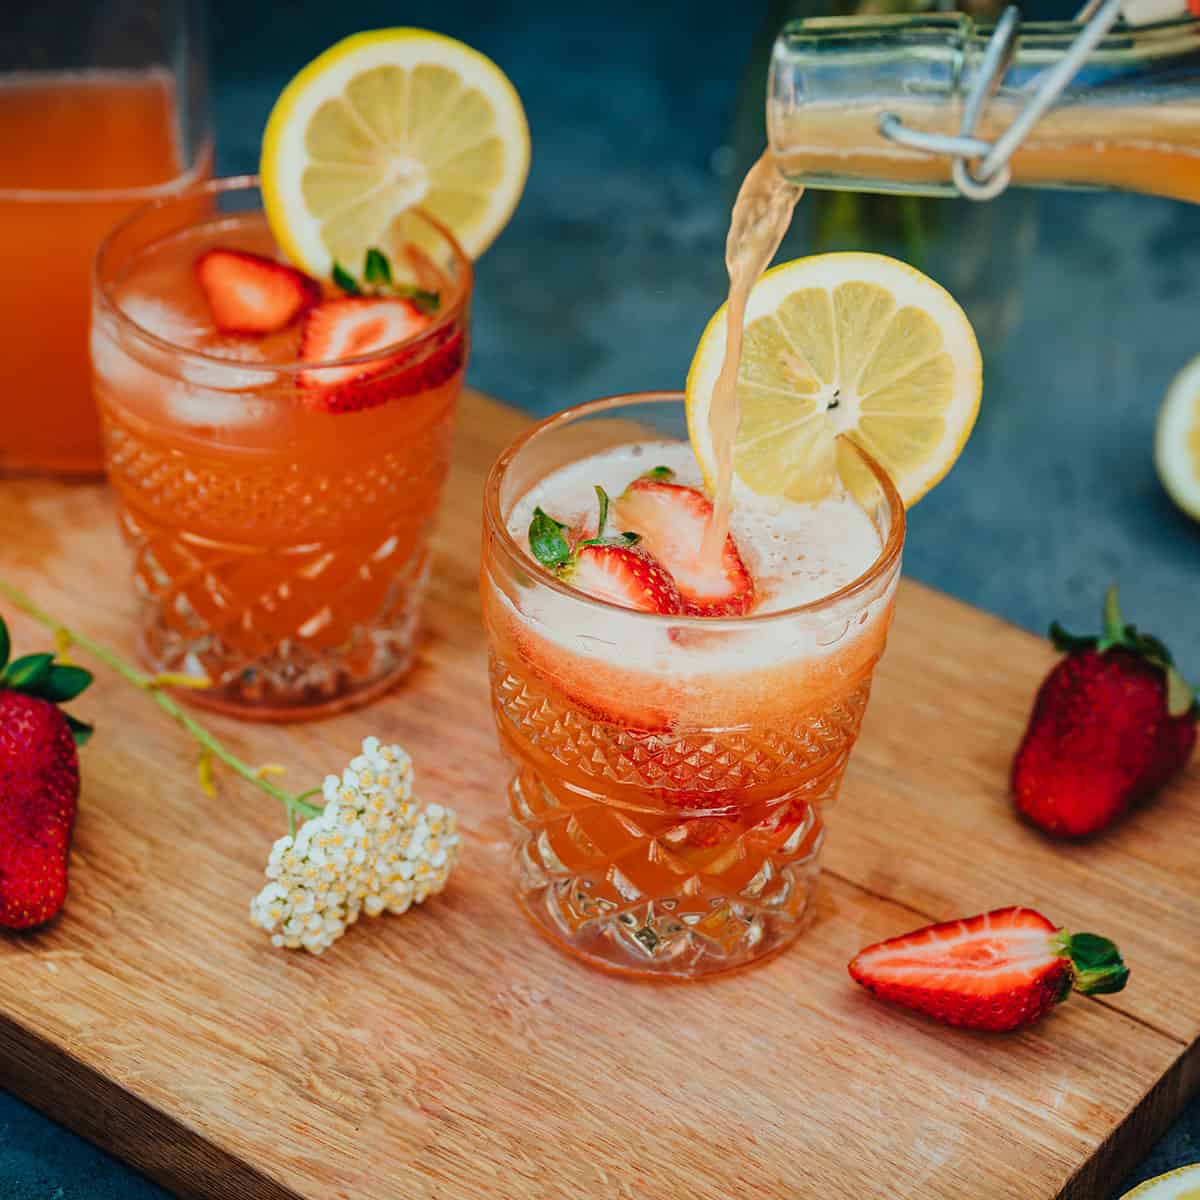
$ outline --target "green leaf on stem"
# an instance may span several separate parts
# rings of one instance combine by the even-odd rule
[[[566,564],[571,558],[570,546],[562,531],[568,527],[549,516],[539,506],[535,511],[529,530],[529,541],[531,550],[536,560],[549,570],[556,570]]]
[[[1167,705],[1168,714],[1172,717],[1181,717],[1191,711],[1196,704],[1196,694],[1192,687],[1173,666],[1166,665]]]
[[[93,681],[92,673],[78,666],[53,663],[39,688],[39,695],[55,703],[62,703],[72,700],[82,693]]]
[[[0,617],[0,673],[2,673],[8,662],[11,648],[10,636],[5,623]]]
[[[604,488],[599,485],[593,485],[597,497],[599,512],[596,540],[602,540],[605,535],[605,530],[607,523],[610,505],[610,499]]]
[[[1074,970],[1074,988],[1083,994],[1109,994],[1121,991],[1126,984],[1130,973],[1114,943],[1109,939],[1090,933],[1068,934],[1061,930],[1057,938],[1060,948],[1070,957]]]
[[[409,299],[413,303],[423,312],[427,314],[435,313],[440,306],[440,297],[438,293],[426,290],[412,284],[397,284],[392,286],[391,293],[401,298]]]
[[[2,678],[4,686],[19,691],[30,693],[38,691],[43,681],[48,674],[53,662],[53,654],[41,653],[24,656],[9,663]]]
[[[78,719],[70,714],[64,714],[76,746],[82,746],[86,744],[94,732],[93,726]]]
[[[332,279],[335,285],[350,295],[359,295],[361,290],[357,282],[341,264],[335,261],[332,270]]]
[[[375,247],[370,247],[366,253],[364,265],[364,280],[368,285],[387,287],[392,284],[392,274],[389,261],[382,251]]]
[[[1065,653],[1072,653],[1078,652],[1097,647],[1097,639],[1092,636],[1083,636],[1070,634],[1056,621],[1051,624],[1048,637],[1056,649]]]

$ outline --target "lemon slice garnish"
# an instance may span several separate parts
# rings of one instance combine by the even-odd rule
[[[734,484],[761,494],[811,501],[829,493],[839,472],[844,478],[861,469],[853,452],[837,446],[839,433],[856,441],[888,470],[907,506],[915,502],[948,472],[966,443],[979,409],[982,381],[981,359],[974,333],[963,310],[943,288],[916,270],[894,259],[867,253],[837,253],[801,259],[770,269],[754,286],[747,307],[744,350],[738,378],[741,423],[734,451]],[[724,306],[705,328],[687,379],[688,426],[692,445],[710,488],[717,472],[709,425],[709,406],[726,343]]]
[[[356,272],[371,246],[397,257],[405,246],[427,242],[431,231],[408,211],[417,205],[450,228],[470,258],[479,256],[507,223],[523,190],[530,158],[529,133],[521,101],[507,77],[489,58],[453,39],[420,29],[396,28],[361,33],[342,40],[305,67],[282,91],[269,117],[263,139],[261,169],[263,204],[273,233],[289,260],[317,277],[329,277],[335,261]]]
[[[1171,383],[1159,413],[1155,442],[1155,462],[1160,479],[1174,502],[1193,519],[1200,520],[1200,356],[1181,370]]]

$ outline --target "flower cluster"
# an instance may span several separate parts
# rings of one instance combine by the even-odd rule
[[[385,911],[400,913],[443,889],[457,856],[459,840],[455,813],[439,805],[420,806],[413,798],[413,771],[410,757],[400,746],[383,746],[372,736],[339,777],[331,774],[324,782],[325,805],[319,816],[307,820],[296,834],[280,838],[272,848],[266,872],[269,882],[251,903],[251,922],[271,933],[273,945],[322,953],[363,913],[373,917]]]

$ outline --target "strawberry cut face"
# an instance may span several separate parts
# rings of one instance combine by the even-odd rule
[[[343,366],[313,367],[301,372],[298,380],[308,406],[322,412],[339,413],[358,411],[441,385],[463,367],[467,351],[466,335],[461,327],[449,326],[435,334],[433,342],[402,347],[393,354]],[[301,355],[306,361],[317,362],[364,355],[416,338],[433,324],[434,318],[408,299],[399,298],[347,297],[319,304],[308,313],[302,333]]]
[[[591,544],[580,547],[575,563],[562,577],[570,585],[592,597],[622,607],[644,612],[672,615],[682,612],[681,596],[671,576],[652,558],[638,547],[603,544]]]
[[[714,508],[708,498],[697,489],[656,478],[646,477],[634,481],[614,504],[619,527],[640,534],[646,549],[668,569],[679,589],[688,616],[744,616],[754,604],[755,588],[732,535],[727,535],[718,564],[710,563],[701,551]]]
[[[199,256],[195,263],[195,273],[216,327],[221,333],[248,336],[262,336],[279,331],[290,325],[307,310],[321,301],[321,289],[315,280],[294,268],[269,258],[246,251],[214,248]]]
[[[1018,1028],[1042,1017],[1074,989],[1089,993],[1119,991],[1129,975],[1113,943],[1091,934],[1069,935],[1033,909],[1012,906],[960,920],[936,924],[865,948],[848,964],[851,976],[878,997],[925,1014],[945,1024],[976,1030],[1005,1031]]]

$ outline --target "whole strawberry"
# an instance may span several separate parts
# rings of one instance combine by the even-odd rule
[[[0,926],[22,930],[43,924],[60,912],[67,892],[69,843],[75,819],[79,792],[79,767],[76,747],[88,737],[91,729],[57,707],[80,694],[92,680],[89,671],[55,662],[51,654],[33,654],[9,662],[10,640],[5,624],[0,619]]]
[[[1123,622],[1115,587],[1109,590],[1104,607],[1104,634],[1098,638],[1067,635],[1056,623],[1049,632],[1054,645],[1068,654],[1049,674],[1038,693],[1028,727],[1013,764],[1012,789],[1017,810],[1037,827],[1062,838],[1086,837],[1104,829],[1132,805],[1152,795],[1187,764],[1196,743],[1199,709],[1194,691],[1175,669],[1170,653],[1160,641]]]

